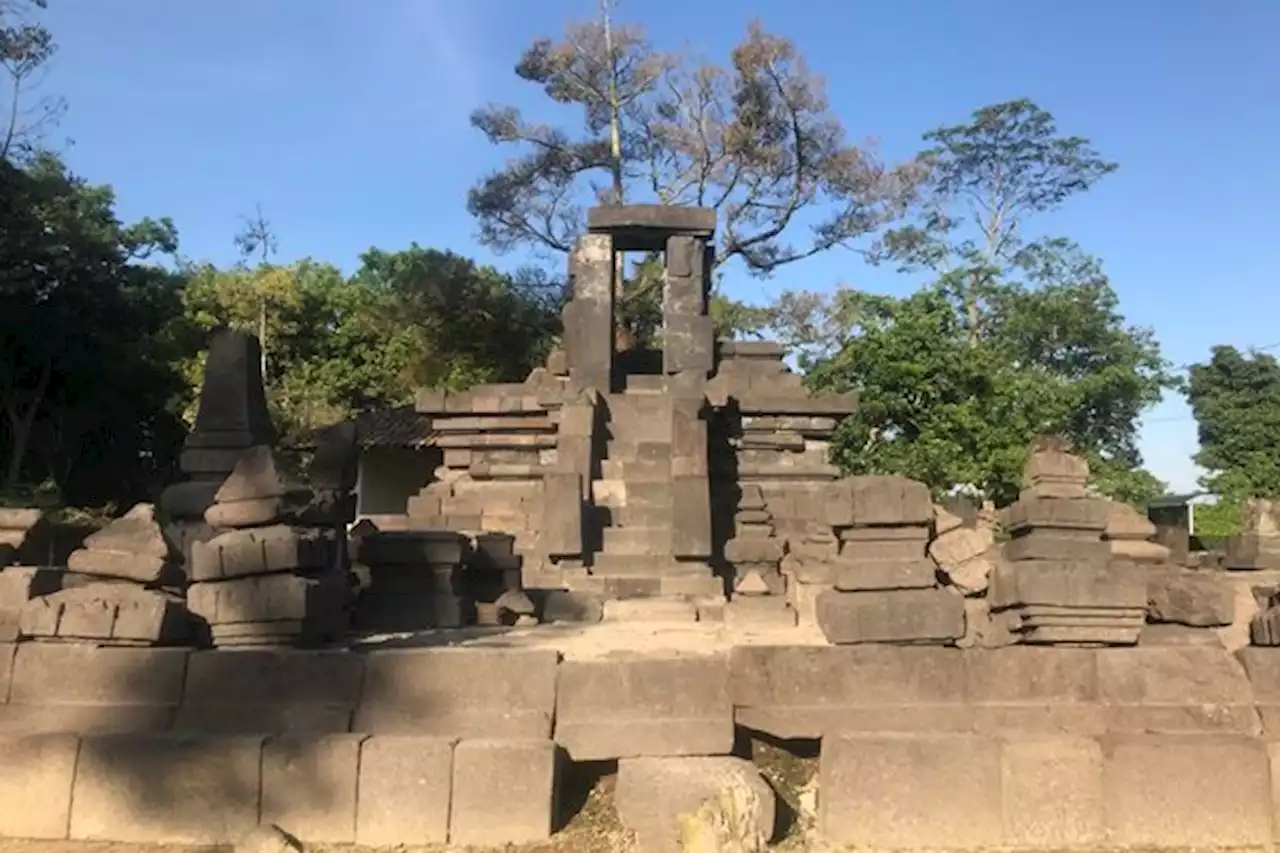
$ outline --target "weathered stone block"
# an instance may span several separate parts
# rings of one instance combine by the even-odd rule
[[[1083,649],[1052,649],[1025,647],[1015,647],[963,654],[967,676],[967,698],[973,704],[1046,706],[1095,702],[1099,699],[1097,656],[1094,651]]]
[[[1179,624],[1197,627],[1210,627],[1231,625],[1235,616],[1235,590],[1226,578],[1214,573],[1169,569],[1151,571],[1147,576],[1149,619],[1154,622]]]
[[[846,726],[854,709],[888,709],[887,717],[900,716],[909,708],[939,709],[953,718],[966,699],[965,654],[953,649],[919,646],[864,645],[860,646],[737,646],[731,653],[731,690],[738,724],[785,738],[814,738],[837,732]]]
[[[776,563],[782,559],[786,551],[785,542],[779,538],[734,538],[725,543],[724,550],[725,559],[732,563]]]
[[[353,712],[359,700],[365,657],[355,653],[273,649],[247,650],[194,652],[188,663],[182,701],[177,713],[176,729],[228,733],[277,733],[348,732]]]
[[[91,575],[129,580],[139,583],[154,583],[166,578],[166,570],[172,565],[166,558],[149,555],[141,555],[125,552],[80,549],[71,553],[67,559],[67,566],[70,571]]]
[[[151,735],[116,735],[82,738],[73,791],[69,836],[72,840],[204,845],[233,843],[259,824],[261,737],[195,737],[155,734]]]
[[[1068,561],[1102,563],[1110,558],[1110,544],[1090,535],[1092,531],[1065,531],[1045,528],[1032,530],[1006,542],[1003,549],[1004,557],[1011,561]]]
[[[712,549],[711,532],[711,510],[708,480],[704,477],[692,476],[673,477],[671,483],[672,505],[672,519],[670,553],[677,557],[709,557]]]
[[[1003,804],[1003,843],[1018,848],[1061,849],[1093,845],[1105,840],[1103,816],[1103,751],[1095,739],[1064,736],[1022,737],[1005,740],[1001,752],[1001,792]]]
[[[448,836],[454,742],[448,738],[375,735],[364,740],[360,748],[358,795],[356,823],[356,843],[362,846],[388,848],[410,843],[445,844]]]
[[[583,553],[583,479],[576,473],[555,473],[546,475],[544,479],[544,496],[539,540],[541,549],[551,556],[574,555]]]
[[[557,748],[551,740],[513,740],[477,739],[460,741],[454,750],[449,840],[452,845],[462,846],[495,847],[510,844],[522,844],[545,840],[551,835],[556,798]]]
[[[728,829],[736,837],[719,839],[721,844],[736,844],[735,849],[763,852],[774,833],[776,818],[776,796],[751,762],[736,757],[680,757],[676,758],[635,758],[620,760],[614,799],[621,825],[636,834],[637,849],[649,853],[675,853],[695,847],[688,840],[691,820],[701,830],[709,815],[732,815]]]
[[[817,621],[828,641],[837,644],[884,642],[908,642],[950,644],[964,636],[965,622],[963,598],[949,591],[935,589],[848,593],[829,591],[822,594],[817,601]]]
[[[268,739],[262,748],[261,793],[261,823],[286,828],[288,832],[311,843],[351,844],[355,841],[357,781],[362,736],[353,735],[333,735],[318,737],[293,734]]]
[[[409,734],[457,737],[549,738],[555,705],[558,653],[552,650],[448,648],[369,652],[361,696],[352,731],[377,734]]]
[[[835,843],[885,849],[944,849],[996,847],[1002,839],[1001,762],[999,742],[992,738],[967,735],[910,735],[906,736],[844,735],[824,738],[820,762],[820,828],[827,839]]]
[[[75,735],[37,735],[17,738],[0,738],[0,826],[0,838],[51,839],[66,839],[79,741]]]
[[[1005,510],[1005,524],[1011,531],[1020,531],[1033,528],[1043,528],[1063,530],[1102,531],[1106,528],[1110,510],[1110,502],[1104,499],[1080,499],[1028,496],[1019,500]]]
[[[560,665],[556,710],[556,739],[574,761],[603,760],[627,757],[727,754],[733,743],[733,710],[729,698],[728,660],[722,655],[689,657],[639,657],[586,661],[567,661]]]
[[[928,487],[916,481],[896,476],[861,476],[844,479],[827,488],[824,504],[826,521],[833,526],[841,527],[855,525],[860,527],[871,526],[930,525],[933,520],[933,507]]]
[[[1145,608],[1147,600],[1146,576],[1138,571],[1126,571],[1122,567],[1061,560],[1036,560],[1012,564],[998,562],[991,576],[988,597],[993,610],[1019,605],[1067,606],[1081,608]]]
[[[22,643],[18,646],[15,658],[9,699],[11,703],[34,705],[56,704],[158,706],[169,708],[179,704],[188,651],[184,649],[104,648],[83,644]]]
[[[835,562],[834,585],[838,591],[878,591],[935,588],[938,584],[936,564],[926,558],[886,560],[842,556]]]
[[[1125,847],[1221,848],[1270,844],[1273,832],[1270,770],[1266,745],[1259,739],[1229,735],[1134,735],[1110,735],[1101,740],[1104,757],[1103,788],[1104,813],[1109,844]]]
[[[714,368],[714,330],[711,317],[703,315],[672,314],[664,316],[663,357],[663,371],[669,375],[689,371],[709,374]]]

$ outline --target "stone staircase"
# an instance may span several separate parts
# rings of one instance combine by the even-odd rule
[[[671,614],[671,600],[723,596],[723,584],[705,563],[681,563],[671,557],[673,489],[672,484],[671,406],[659,382],[643,383],[633,376],[626,391],[607,396],[608,430],[599,478],[593,481],[592,490],[600,539],[592,563],[591,574],[605,578],[612,594],[621,599],[653,599],[655,613]]]

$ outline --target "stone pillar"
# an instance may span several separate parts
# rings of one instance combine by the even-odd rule
[[[714,331],[707,309],[710,269],[710,248],[705,238],[694,236],[672,236],[666,240],[666,261],[663,300],[664,335],[663,340],[663,372],[670,376],[688,372],[705,378],[714,368]]]
[[[614,358],[614,287],[615,269],[612,237],[607,234],[588,234],[579,239],[570,259],[570,275],[573,297],[564,312],[564,342],[571,381],[577,389],[593,389],[606,393],[611,390]]]

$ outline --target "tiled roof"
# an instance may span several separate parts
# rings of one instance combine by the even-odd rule
[[[397,408],[379,410],[362,413],[356,419],[358,444],[363,447],[377,446],[386,447],[420,447],[428,444],[435,436],[430,416],[416,412],[411,405]]]
[[[436,434],[433,430],[431,416],[417,413],[411,405],[362,413],[355,418],[358,445],[363,448],[376,447],[418,448],[429,444]],[[287,444],[296,449],[306,449],[314,447],[314,441],[311,435],[307,435]]]

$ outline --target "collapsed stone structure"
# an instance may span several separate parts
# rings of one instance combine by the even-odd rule
[[[72,642],[92,642],[104,646],[171,645],[187,643],[191,636],[191,625],[182,594],[184,583],[181,560],[165,536],[150,504],[139,504],[120,518],[85,539],[81,548],[71,553],[66,570],[58,576],[59,590],[32,597],[21,609],[21,635],[34,640]]]
[[[273,825],[314,844],[500,846],[545,840],[560,825],[559,794],[576,767],[617,762],[616,811],[642,852],[732,844],[758,852],[774,835],[779,808],[745,746],[767,741],[817,755],[814,828],[832,843],[878,849],[1269,847],[1280,823],[1274,742],[1280,737],[1280,652],[1223,646],[1239,626],[1239,591],[1266,574],[1193,571],[1171,563],[1126,509],[1089,495],[1084,461],[1043,445],[1030,455],[1021,500],[1002,515],[936,507],[922,484],[895,477],[843,477],[827,461],[827,441],[856,401],[850,395],[808,395],[774,344],[715,341],[705,305],[714,219],[707,210],[606,208],[594,211],[571,265],[564,348],[521,384],[421,396],[444,463],[401,517],[362,522],[349,535],[354,437],[348,426],[318,440],[306,487],[295,483],[274,451],[251,337],[222,335],[211,350],[197,427],[183,457],[190,480],[169,489],[155,518],[139,511],[86,542],[77,570],[0,570],[0,629],[6,612],[48,609],[55,596],[111,586],[120,595],[185,593],[185,610],[207,627],[204,645],[331,643],[336,649],[127,647],[129,636],[62,630],[0,633],[0,837],[223,845]],[[667,261],[662,352],[614,353],[614,252],[663,250]],[[451,629],[474,622],[511,624],[536,609],[546,618],[677,619],[690,646],[661,652],[643,646],[664,628],[597,625],[566,632],[533,627],[473,641]],[[360,634],[434,629],[429,639],[460,647],[394,647],[341,641],[348,610]],[[1255,646],[1270,644],[1271,609],[1253,619]],[[1266,553],[1264,529],[1237,553]],[[89,566],[112,582],[75,580]]]

